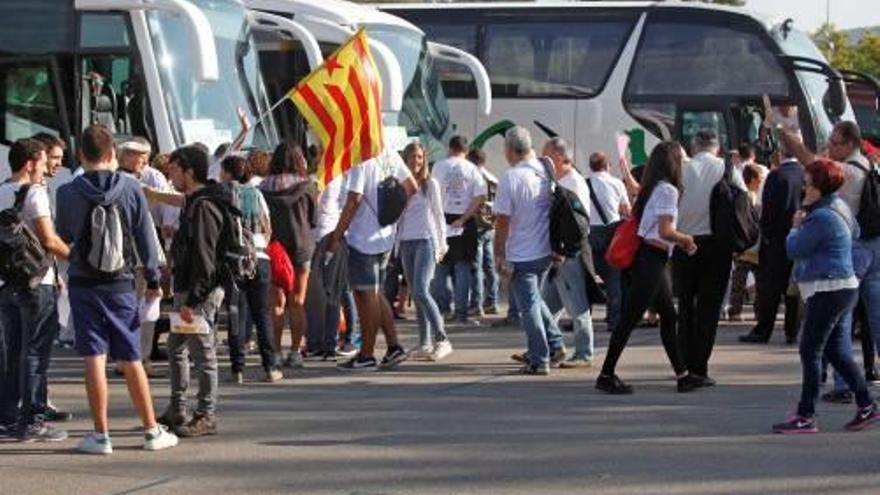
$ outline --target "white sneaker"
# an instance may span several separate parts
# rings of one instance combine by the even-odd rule
[[[113,451],[110,437],[106,434],[99,438],[98,433],[94,432],[90,432],[78,443],[77,448],[78,451],[89,454],[106,455],[112,454]]]
[[[439,361],[453,353],[453,347],[448,339],[437,343],[431,356],[431,361]]]
[[[410,360],[424,361],[431,360],[434,352],[434,348],[428,345],[426,345],[410,352],[409,357]]]
[[[305,367],[304,359],[300,352],[290,352],[287,357],[284,364],[287,367],[295,369],[301,369]]]
[[[179,440],[177,436],[169,431],[165,425],[158,424],[158,433],[151,433],[145,432],[144,439],[144,449],[148,451],[156,451],[174,447],[178,444]]]

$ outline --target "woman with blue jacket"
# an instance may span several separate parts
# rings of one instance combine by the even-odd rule
[[[775,433],[816,433],[815,405],[820,391],[820,373],[823,351],[825,357],[855,393],[858,409],[855,418],[845,425],[847,430],[861,430],[880,418],[880,413],[851,354],[846,352],[843,342],[858,295],[858,281],[855,276],[852,261],[852,241],[859,236],[859,228],[851,211],[836,193],[844,181],[844,173],[840,165],[829,160],[820,159],[806,166],[804,208],[795,215],[793,225],[786,242],[787,255],[795,262],[795,276],[802,297],[806,304],[806,317],[799,350],[803,371],[802,395],[795,415],[787,421],[773,426]]]

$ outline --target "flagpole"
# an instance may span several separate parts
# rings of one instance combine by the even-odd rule
[[[275,103],[267,110],[263,113],[259,115],[256,121],[251,125],[251,129],[255,128],[267,117],[277,108],[289,98],[286,95]]]

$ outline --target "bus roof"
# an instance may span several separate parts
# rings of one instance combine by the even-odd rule
[[[394,26],[413,31],[423,34],[422,30],[411,23],[392,14],[381,11],[374,5],[358,4],[343,0],[247,0],[246,3],[249,8],[275,13],[295,13],[306,16],[323,19],[339,24],[357,26],[368,24],[380,24]]]
[[[782,18],[774,18],[748,8],[689,1],[674,0],[662,1],[626,0],[608,1],[550,0],[524,1],[474,2],[428,3],[398,3],[376,4],[379,8],[393,10],[397,9],[404,10],[473,9],[487,10],[508,9],[594,9],[607,8],[634,9],[644,10],[648,8],[684,8],[698,10],[724,11],[749,17],[759,22],[769,30],[777,23],[786,20]]]

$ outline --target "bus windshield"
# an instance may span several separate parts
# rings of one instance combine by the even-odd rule
[[[258,68],[258,59],[243,6],[230,0],[192,0],[208,18],[214,33],[220,71],[218,81],[205,83],[197,82],[191,60],[195,59],[188,37],[188,27],[179,17],[159,11],[149,13],[149,26],[170,117],[177,142],[182,143],[202,142],[212,150],[219,145],[233,140],[239,131],[236,108],[240,107],[254,119],[266,108],[262,80]],[[244,145],[268,149],[276,140],[270,119],[261,123],[246,139]]]
[[[824,149],[827,145],[835,119],[826,108],[824,101],[824,97],[830,85],[825,75],[807,71],[796,71],[796,75],[804,92],[812,123],[816,133],[816,144],[818,149]],[[825,62],[825,58],[813,42],[805,33],[792,29],[786,35],[780,30],[774,30],[774,36],[785,55],[803,57]],[[842,117],[847,120],[852,120],[852,114],[850,110]]]
[[[417,137],[426,148],[429,160],[440,159],[445,153],[447,137],[449,130],[449,110],[445,96],[424,36],[414,31],[398,29],[385,25],[368,26],[366,31],[370,37],[385,44],[396,56],[400,65],[404,90],[404,96],[401,112],[397,115],[385,116],[385,126],[397,126],[404,127],[408,137]]]

